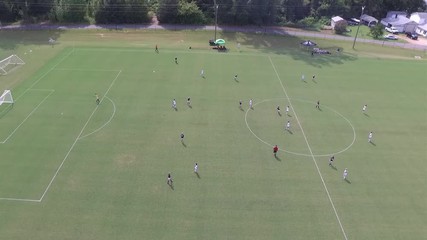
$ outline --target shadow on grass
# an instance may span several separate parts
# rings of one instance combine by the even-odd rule
[[[274,158],[278,161],[282,161],[280,157],[276,156]]]
[[[7,116],[7,113],[13,109],[14,104],[13,103],[7,106],[1,108],[5,108],[4,109],[0,111],[0,119],[4,117],[6,114]]]
[[[312,48],[302,47],[300,43],[311,38],[307,36],[297,36],[289,35],[290,33],[286,30],[279,28],[271,29],[266,34],[262,33],[260,34],[248,32],[236,32],[226,31],[220,32],[220,37],[228,40],[237,42],[244,46],[257,49],[264,53],[290,56],[295,60],[304,62],[312,66],[320,68],[324,66],[338,65],[347,62],[357,60],[357,55],[345,52],[342,46],[337,46],[334,41],[328,41],[324,39],[319,39],[318,48],[329,51],[331,54],[314,54],[312,57]]]
[[[18,45],[44,45],[49,46],[47,45],[53,46],[49,41],[50,38],[56,41],[65,30],[55,29],[51,30],[29,31],[33,29],[29,29],[27,30],[0,30],[1,35],[2,35],[0,43],[0,49],[7,50],[11,50],[16,49]]]
[[[333,170],[337,171],[337,168],[333,165],[329,165]]]
[[[197,177],[197,178],[201,179],[201,177],[199,173],[197,172],[195,172],[195,173]]]
[[[349,179],[345,179],[343,180],[349,184],[351,184],[351,181]]]
[[[371,141],[370,144],[374,146],[376,146],[376,144],[375,143]]]

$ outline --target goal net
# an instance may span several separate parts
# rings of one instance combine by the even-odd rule
[[[0,97],[0,105],[2,105],[4,103],[8,103],[12,104],[14,103],[12,95],[10,90],[4,90],[3,94]]]
[[[0,75],[5,75],[11,71],[11,70],[17,66],[25,64],[25,62],[20,58],[16,55],[12,55],[2,60],[0,60]]]

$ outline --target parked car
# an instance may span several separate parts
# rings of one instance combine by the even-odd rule
[[[399,31],[394,27],[385,27],[385,29],[386,31],[394,34],[398,34]]]
[[[354,26],[359,24],[360,23],[352,20],[347,20],[348,27],[349,26]]]
[[[397,40],[398,39],[395,35],[391,34],[387,34],[389,35],[384,35],[384,39],[393,40]]]
[[[418,39],[418,34],[416,33],[408,32],[407,31],[406,36],[411,39],[416,40]]]

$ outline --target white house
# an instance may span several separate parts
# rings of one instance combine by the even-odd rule
[[[338,16],[334,16],[336,17],[332,17],[331,20],[331,25],[332,29],[335,29],[336,22],[337,23],[341,21],[345,21],[342,17]]]
[[[418,25],[415,31],[416,33],[425,37],[427,37],[427,23],[423,24],[425,25]]]
[[[400,12],[392,11],[387,13],[387,17],[382,19],[380,23],[387,27],[394,27],[400,32],[414,32],[417,27],[418,24],[414,21],[406,17],[406,13],[404,12]]]
[[[411,14],[410,19],[411,20],[415,22],[419,25],[423,25],[423,24],[427,23],[427,12],[415,12]]]

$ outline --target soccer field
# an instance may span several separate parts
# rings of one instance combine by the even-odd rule
[[[314,59],[300,49],[300,55],[275,54],[258,49],[222,53],[200,48],[161,48],[157,54],[152,46],[109,46],[105,43],[95,46],[77,42],[58,50],[45,47],[50,57],[29,77],[10,85],[15,103],[0,105],[0,128],[0,239],[302,239],[423,239],[427,234],[426,147],[427,143],[426,60],[391,59],[346,55],[318,56]],[[42,48],[22,56],[27,64],[0,78],[7,81],[37,62],[37,57],[44,54]],[[173,176],[173,186],[166,184],[168,172]],[[280,150],[276,159],[271,149],[277,144]],[[332,154],[336,157],[332,167],[327,164]],[[347,181],[342,179],[345,167],[349,172]],[[368,134],[373,131],[373,143],[368,143]],[[198,174],[193,173],[195,162],[199,165]],[[172,99],[177,101],[177,110],[172,109]],[[361,112],[364,104],[368,104],[367,112]],[[284,130],[288,120],[290,124],[290,131]],[[191,97],[191,107],[187,106],[187,97]],[[253,99],[253,109],[249,108],[249,99]],[[100,104],[96,105],[96,95],[100,96]],[[180,133],[185,133],[184,141],[180,140]],[[199,76],[203,69],[205,77]]]

